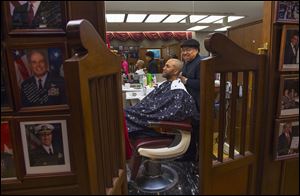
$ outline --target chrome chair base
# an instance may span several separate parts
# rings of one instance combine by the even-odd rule
[[[161,167],[161,171],[159,175],[146,175],[138,176],[135,182],[136,182],[137,189],[143,192],[149,193],[153,193],[162,192],[170,189],[175,186],[178,182],[178,175],[176,171],[170,167],[166,166],[167,165],[162,165]],[[151,171],[145,171],[144,167],[140,169],[142,169],[143,173],[151,173]]]

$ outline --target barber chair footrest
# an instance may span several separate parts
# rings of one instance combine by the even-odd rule
[[[137,189],[138,189],[143,192],[149,193],[153,193],[162,192],[170,189],[176,185],[178,181],[178,176],[177,172],[173,169],[165,165],[162,165],[161,167],[162,173],[161,175],[153,176],[138,176],[135,182],[136,182]],[[145,168],[140,168],[143,169]]]

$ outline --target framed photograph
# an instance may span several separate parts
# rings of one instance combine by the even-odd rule
[[[14,155],[12,142],[11,137],[11,132],[9,122],[1,119],[1,181],[8,180],[12,180],[17,179],[16,174],[15,160]]]
[[[9,83],[8,74],[6,57],[5,52],[6,51],[5,48],[3,41],[1,44],[1,112],[9,112],[13,111],[12,106],[11,95]]]
[[[68,139],[67,120],[45,120],[43,121],[20,121],[20,128],[23,151],[25,166],[26,174],[43,174],[48,173],[71,172]]]
[[[299,76],[297,75],[282,75],[280,78],[279,96],[278,101],[278,108],[277,115],[279,118],[295,116],[299,115]]]
[[[30,34],[51,33],[60,34],[65,33],[66,20],[66,16],[65,11],[66,7],[65,2],[55,1],[5,1],[5,18],[7,22],[7,27],[9,34]]]
[[[66,108],[67,100],[65,91],[64,74],[62,65],[65,59],[66,49],[64,44],[58,43],[48,43],[50,44],[38,45],[30,45],[30,47],[13,47],[9,49],[10,71],[15,92],[16,96],[16,104],[18,108],[22,108],[27,107],[34,107],[41,106],[45,107],[61,105],[66,105],[61,108]]]
[[[291,158],[295,157],[299,157],[299,118],[292,118],[290,119],[284,119],[276,120],[275,131],[275,153],[275,160],[279,160]]]
[[[283,28],[281,40],[280,55],[279,71],[298,71],[299,69],[299,26],[297,25],[284,25]]]
[[[276,8],[275,20],[276,22],[285,23],[299,23],[299,1],[275,1],[275,10]]]

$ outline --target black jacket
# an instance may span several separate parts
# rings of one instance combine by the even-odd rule
[[[183,76],[188,78],[186,85],[187,91],[191,94],[194,99],[197,106],[199,112],[200,106],[200,64],[201,58],[199,54],[190,62],[186,62],[182,70],[182,74]]]
[[[154,74],[152,73],[158,73],[158,66],[156,61],[154,60],[156,59],[152,59],[149,61],[148,68],[148,73]]]
[[[15,7],[13,13],[12,20],[12,24],[13,28],[22,29],[31,28],[29,29],[42,28],[63,28],[63,23],[61,7],[61,2],[59,1],[41,1],[33,20],[31,25],[28,22],[28,14],[29,4],[28,2],[22,5]]]
[[[64,83],[64,79],[60,76],[58,76],[52,73],[48,72],[48,74],[43,89],[38,89],[34,76],[31,77],[24,81],[23,82],[21,86],[21,91],[22,105],[27,107],[30,106],[39,106],[52,105],[65,104],[66,102],[65,88]]]

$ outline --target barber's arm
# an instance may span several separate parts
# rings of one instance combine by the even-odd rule
[[[186,85],[188,87],[196,90],[200,90],[200,78],[193,79],[185,77],[186,76],[182,76],[181,73],[179,77],[181,79],[182,83]],[[196,76],[199,76],[200,75],[199,71],[197,74],[196,72]]]

